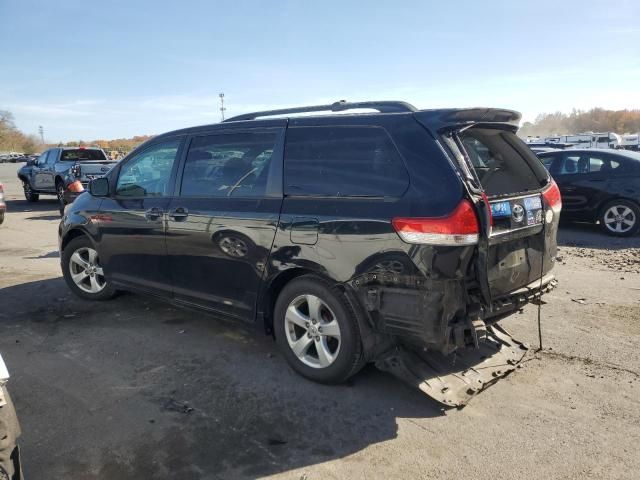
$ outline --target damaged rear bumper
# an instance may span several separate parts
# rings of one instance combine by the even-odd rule
[[[493,299],[490,306],[482,303],[481,296],[469,292],[462,280],[430,280],[411,278],[404,279],[398,278],[392,283],[385,283],[383,278],[375,284],[369,283],[355,289],[370,318],[374,332],[392,337],[396,343],[448,354],[459,348],[478,346],[478,335],[483,336],[485,328],[532,301],[538,296],[553,289],[557,283],[553,274],[548,274],[536,281]]]
[[[370,356],[378,368],[388,372],[422,391],[444,405],[452,407],[462,407],[475,395],[515,369],[529,349],[525,344],[515,339],[496,322],[554,288],[557,282],[551,273],[539,279],[493,300],[489,309],[466,290],[462,281],[422,281],[413,285],[368,285],[359,292],[365,293],[364,304],[369,313],[375,332],[387,338],[391,347]]]

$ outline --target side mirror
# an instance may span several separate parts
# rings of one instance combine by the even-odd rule
[[[109,181],[107,177],[102,177],[91,180],[88,187],[89,192],[92,196],[99,197],[104,197],[108,196],[109,192]]]

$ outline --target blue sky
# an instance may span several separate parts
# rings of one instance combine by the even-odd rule
[[[219,121],[218,92],[224,92],[229,116],[254,110],[339,100],[400,99],[422,108],[450,106],[493,106],[519,109],[527,120],[542,112],[592,108],[640,108],[640,1],[621,1],[408,1],[292,1],[190,1],[0,0],[0,108],[12,111],[19,129],[32,134],[43,124],[47,141],[126,137]]]

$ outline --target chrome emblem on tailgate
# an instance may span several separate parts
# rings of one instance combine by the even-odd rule
[[[518,204],[515,204],[512,208],[512,216],[514,221],[519,223],[520,222],[524,219],[525,211],[522,205]]]

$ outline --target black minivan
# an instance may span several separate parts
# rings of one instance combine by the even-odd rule
[[[561,203],[559,191],[543,165],[515,134],[521,116],[515,111],[485,108],[420,110],[404,102],[341,103],[246,114],[217,124],[184,129],[157,136],[133,151],[103,178],[92,180],[88,191],[67,208],[59,229],[62,273],[71,290],[84,299],[106,300],[121,290],[138,291],[253,325],[274,337],[291,367],[307,378],[328,383],[345,381],[365,364],[396,348],[428,350],[449,354],[457,349],[477,347],[477,332],[497,322],[555,284],[552,273]]]

